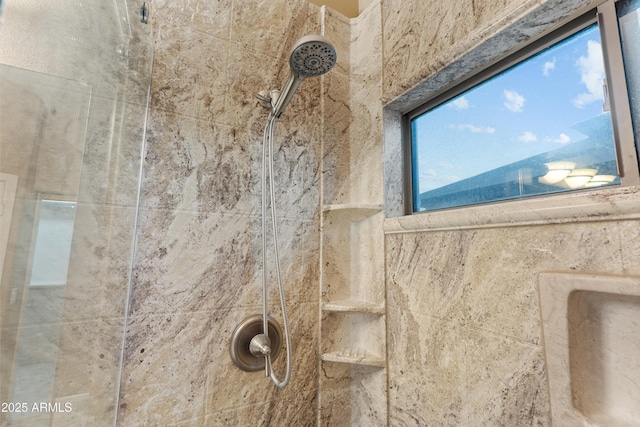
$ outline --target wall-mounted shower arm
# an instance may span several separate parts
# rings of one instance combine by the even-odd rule
[[[256,94],[256,98],[258,99],[260,103],[263,107],[271,109],[272,107],[272,100],[270,95],[268,91],[263,90]]]
[[[275,106],[280,98],[281,91],[278,89],[273,89],[269,91],[264,90],[259,92],[256,96],[262,106],[272,110],[272,112],[275,111]]]

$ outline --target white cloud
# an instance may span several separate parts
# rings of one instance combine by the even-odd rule
[[[451,104],[455,109],[461,110],[468,109],[470,105],[467,99],[463,96],[454,100]]]
[[[524,104],[526,100],[523,96],[514,91],[504,90],[504,96],[505,100],[504,105],[508,110],[515,112],[521,112],[523,108]]]
[[[525,131],[521,136],[518,137],[519,142],[528,143],[537,141],[537,138],[535,134],[529,131]]]
[[[561,133],[558,138],[552,140],[552,142],[558,143],[561,144],[566,144],[570,142],[571,140],[571,138],[567,135],[563,133]]]
[[[573,101],[574,106],[578,108],[582,108],[591,103],[604,100],[603,89],[603,81],[605,78],[605,73],[601,48],[600,43],[593,41],[588,41],[587,46],[587,56],[581,56],[578,60],[576,64],[581,75],[581,82],[585,85],[588,92],[579,94]]]
[[[547,61],[543,66],[543,75],[545,76],[549,76],[550,72],[551,71],[555,69],[556,58],[554,57],[552,61]]]
[[[491,127],[485,126],[477,126],[470,124],[460,124],[459,126],[458,124],[458,129],[462,130],[466,130],[471,132],[474,133],[484,133],[491,134],[495,133],[496,129]]]

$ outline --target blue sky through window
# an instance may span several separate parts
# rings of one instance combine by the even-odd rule
[[[414,168],[419,194],[435,189],[583,140],[587,137],[572,126],[603,114],[603,82],[605,75],[598,27],[594,25],[517,65],[413,120],[412,125]]]

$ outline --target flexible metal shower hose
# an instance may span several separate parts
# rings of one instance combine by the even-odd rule
[[[277,387],[283,388],[289,383],[291,376],[291,352],[290,335],[283,286],[280,269],[277,226],[277,217],[276,213],[273,165],[274,149],[273,145],[275,125],[277,118],[271,114],[268,118],[263,137],[262,180],[262,261],[263,268],[262,275],[263,299],[263,333],[268,336],[267,300],[268,296],[267,281],[267,206],[267,193],[266,189],[267,175],[267,151],[269,152],[268,171],[269,190],[270,199],[275,258],[275,264],[281,308],[283,318],[286,347],[286,372],[284,380],[280,381],[273,371],[270,354],[265,356],[265,374],[270,377]]]

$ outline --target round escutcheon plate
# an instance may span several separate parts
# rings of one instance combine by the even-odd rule
[[[258,335],[263,333],[263,316],[259,314],[248,317],[239,324],[233,332],[230,347],[230,355],[233,362],[237,367],[244,371],[253,372],[265,369],[265,358],[261,356],[257,357],[252,354],[249,349],[250,343],[254,336]],[[283,335],[281,327],[272,317],[268,316],[268,335],[271,342],[271,358],[273,362],[278,356],[282,346],[282,339]]]

